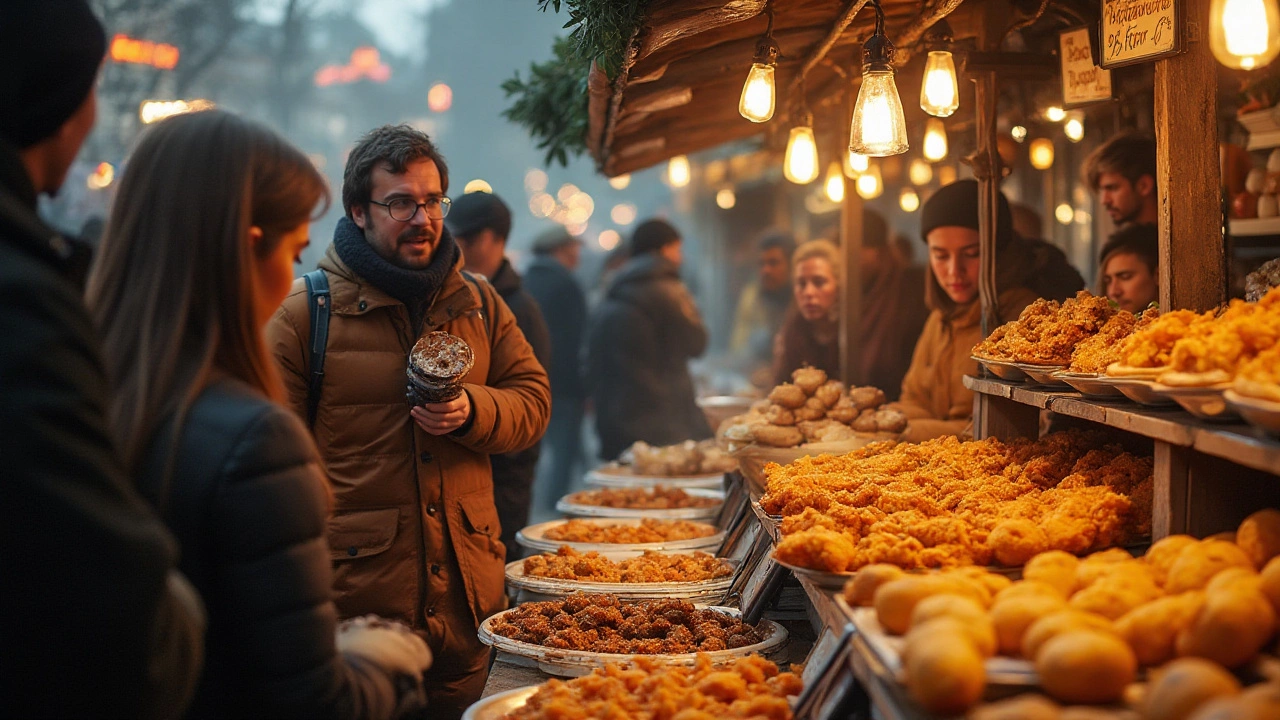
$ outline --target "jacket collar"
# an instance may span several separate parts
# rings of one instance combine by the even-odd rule
[[[334,276],[334,281],[330,283],[334,313],[341,315],[362,315],[378,308],[391,307],[405,307],[402,303],[352,271],[340,258],[335,247],[331,243],[317,266]],[[461,256],[447,277],[443,286],[429,305],[424,321],[428,327],[437,327],[480,307],[480,300],[461,274],[463,263]]]
[[[88,264],[87,250],[44,223],[36,213],[37,194],[17,151],[4,141],[0,139],[0,228],[7,229],[6,236],[48,261],[52,262],[65,273],[81,274]]]
[[[498,269],[489,280],[499,294],[505,297],[510,294],[519,291],[522,286],[520,275],[515,270],[508,259],[504,257]]]

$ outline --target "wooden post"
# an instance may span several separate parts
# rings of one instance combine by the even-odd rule
[[[1220,170],[1216,120],[1217,96],[1217,66],[1207,42],[1210,0],[1182,0],[1189,27],[1198,28],[1185,53],[1155,62],[1154,77],[1155,132],[1157,143],[1157,178],[1159,198],[1159,302],[1162,310],[1181,309],[1206,310],[1225,301],[1226,294],[1226,263],[1219,190]]]
[[[863,201],[856,191],[855,184],[846,177],[844,198],[841,210],[841,252],[843,264],[843,281],[840,288],[841,292],[839,330],[842,380],[851,387],[859,376],[856,358],[858,344],[861,340],[860,331],[862,286],[861,279],[861,263],[863,208]]]

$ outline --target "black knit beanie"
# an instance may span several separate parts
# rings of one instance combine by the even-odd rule
[[[84,0],[1,0],[0,5],[0,102],[0,138],[20,149],[30,147],[53,135],[80,107],[91,90],[106,50],[106,36],[102,25]]]
[[[921,212],[921,237],[927,243],[928,234],[937,227],[956,226],[979,231],[978,211],[979,201],[979,186],[976,180],[964,179],[938,189],[925,204]],[[998,208],[997,247],[1004,247],[1013,239],[1012,218],[1008,202],[1002,191],[998,196]]]
[[[659,251],[663,246],[682,240],[679,232],[669,223],[660,219],[651,219],[640,224],[633,233],[631,247],[631,253],[633,257]]]

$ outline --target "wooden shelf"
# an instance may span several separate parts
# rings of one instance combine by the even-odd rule
[[[1268,218],[1255,218],[1241,219],[1237,218],[1229,220],[1229,229],[1231,236],[1237,237],[1280,235],[1280,217],[1272,217]]]
[[[1183,447],[1254,469],[1280,475],[1280,441],[1265,437],[1244,424],[1218,424],[1199,421],[1181,409],[1148,409],[1126,401],[1106,402],[1085,399],[1077,392],[1036,389],[1017,383],[967,376],[963,383],[974,392],[1009,399],[1015,402],[1098,423]]]

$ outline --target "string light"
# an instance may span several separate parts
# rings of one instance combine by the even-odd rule
[[[959,108],[959,94],[957,78],[952,53],[948,51],[930,51],[928,56],[921,88],[920,105],[925,112],[936,117],[949,117]]]
[[[919,186],[927,185],[932,180],[933,174],[932,166],[927,162],[918,158],[911,162],[908,172],[908,176],[912,184]]]
[[[107,188],[113,183],[114,179],[115,170],[114,166],[106,162],[101,162],[96,167],[94,171],[87,176],[86,181],[86,186],[92,190],[98,190]]]
[[[1215,0],[1211,3],[1209,32],[1210,48],[1217,60],[1227,68],[1251,70],[1268,65],[1280,52],[1280,10],[1277,6],[1277,0]]]
[[[621,236],[617,231],[610,229],[606,229],[599,234],[598,239],[598,244],[603,251],[610,251],[617,247],[621,240]]]
[[[716,193],[715,200],[718,207],[725,210],[732,209],[736,204],[736,194],[732,188],[723,188]]]
[[[771,119],[775,110],[775,69],[779,49],[772,36],[774,18],[772,2],[767,2],[765,10],[768,20],[766,32],[757,42],[751,66],[743,86],[739,104],[740,115],[753,123],[763,123]]]
[[[784,159],[784,177],[795,184],[808,184],[818,177],[818,159],[816,143],[812,127],[812,116],[804,112],[799,124],[791,129]]]
[[[824,186],[824,190],[827,198],[834,203],[839,203],[843,202],[845,195],[845,181],[842,170],[839,162],[833,161],[830,163]]]
[[[1037,138],[1031,142],[1029,149],[1029,158],[1033,167],[1038,170],[1046,170],[1052,167],[1054,159],[1054,147],[1052,141],[1046,138]]]
[[[900,192],[899,203],[902,210],[909,213],[914,212],[920,207],[920,200],[918,195],[914,189],[910,188],[905,188]]]
[[[843,167],[845,175],[851,179],[855,179],[861,174],[867,170],[869,166],[869,157],[849,150],[845,155]]]
[[[1060,224],[1064,225],[1068,225],[1072,223],[1075,217],[1075,212],[1071,206],[1066,203],[1061,203],[1055,209],[1055,217]]]
[[[936,118],[929,118],[926,124],[922,155],[931,162],[938,162],[945,158],[948,152],[948,142],[945,128],[941,120]]]
[[[621,226],[627,226],[634,222],[637,216],[637,209],[635,205],[628,203],[620,203],[613,207],[610,214],[611,220],[615,223]]]
[[[613,189],[620,190],[626,189],[629,186],[631,179],[630,173],[625,173],[620,175],[609,178],[608,183]]]
[[[526,190],[532,192],[539,192],[546,189],[548,181],[548,177],[546,173],[539,169],[535,168],[527,171],[524,180],[524,185]]]
[[[1025,141],[1028,134],[1028,131],[1026,127],[1020,125],[1016,125],[1011,128],[1010,133],[1012,137],[1016,142],[1021,143]]]
[[[1066,117],[1066,113],[1064,109],[1058,106],[1050,106],[1045,112],[1045,117],[1052,122],[1060,122]]]
[[[1064,133],[1069,140],[1074,143],[1080,142],[1084,136],[1084,127],[1081,117],[1071,117],[1065,123],[1063,129]]]
[[[875,32],[863,45],[863,63],[862,82],[854,109],[851,124],[849,149],[873,157],[889,156],[904,153],[909,149],[902,104],[894,81],[894,70],[892,64],[893,46],[884,33],[884,14],[879,0],[873,0],[876,14]]]
[[[492,193],[492,187],[487,181],[478,178],[467,182],[464,188],[464,194],[467,193],[479,192],[484,193]]]
[[[683,155],[678,155],[671,158],[668,163],[667,172],[667,181],[670,186],[674,188],[682,188],[688,185],[691,179],[691,168],[687,156]]]
[[[880,196],[883,191],[883,183],[880,171],[878,165],[871,165],[866,172],[860,175],[856,181],[855,187],[859,196],[866,200],[870,200]]]

